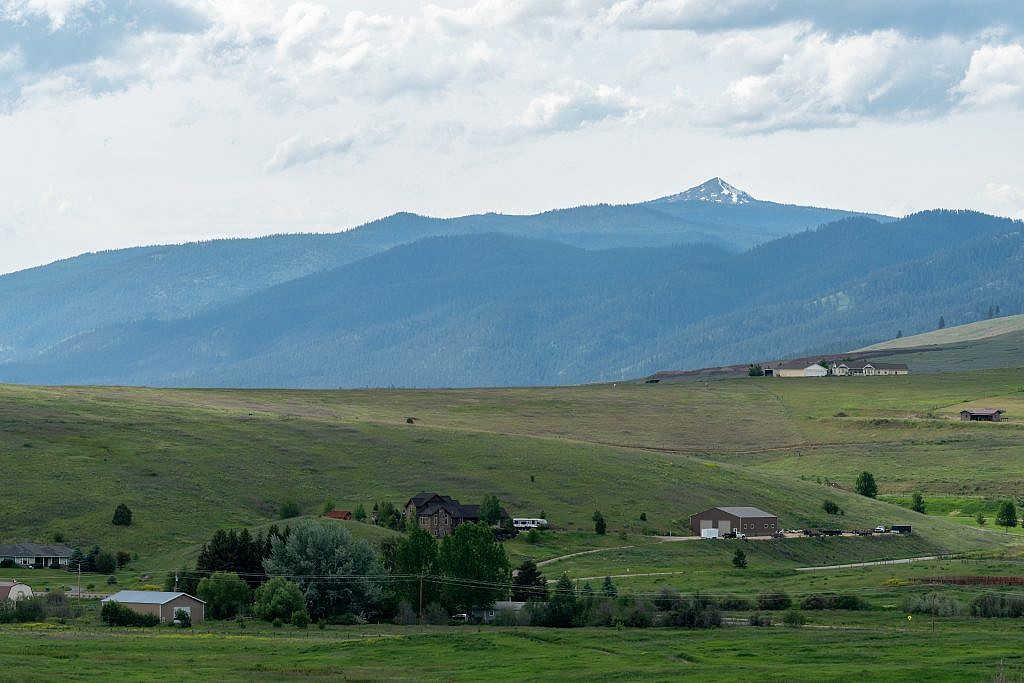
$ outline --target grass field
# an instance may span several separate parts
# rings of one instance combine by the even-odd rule
[[[143,632],[91,627],[0,627],[0,659],[6,672],[18,671],[18,681],[102,680],[115,674],[122,681],[148,681],[186,670],[190,679],[228,681],[326,680],[373,681],[523,681],[546,680],[579,681],[616,680],[677,681],[827,680],[832,681],[987,681],[1001,671],[1017,679],[1023,662],[1017,624],[1003,620],[941,619],[933,636],[926,618],[909,622],[901,615],[872,615],[855,627],[834,627],[826,616],[801,628],[728,627],[706,631],[666,629],[513,629],[466,627],[333,627],[326,632],[222,627],[196,628],[194,634],[163,628]]]
[[[471,503],[495,493],[514,516],[547,516],[555,527],[532,545],[522,537],[505,544],[513,564],[534,557],[548,579],[614,576],[621,594],[647,599],[663,587],[751,598],[766,588],[799,596],[824,591],[852,591],[872,605],[866,612],[814,612],[805,629],[731,627],[710,631],[583,629],[571,630],[370,626],[303,631],[209,623],[189,633],[163,628],[141,632],[99,628],[93,616],[64,625],[0,626],[0,669],[24,680],[95,680],[116,670],[124,680],[148,680],[187,665],[190,676],[226,680],[337,679],[362,680],[604,680],[988,680],[1004,660],[1015,677],[1021,664],[1017,622],[988,619],[942,619],[935,635],[899,610],[904,596],[932,588],[909,582],[910,578],[962,574],[1019,575],[1024,530],[993,530],[997,502],[1024,491],[1024,367],[886,378],[773,379],[753,378],[707,382],[438,391],[244,391],[0,386],[1,542],[46,539],[59,532],[69,544],[131,551],[139,556],[108,585],[104,576],[82,577],[99,591],[161,584],[164,573],[193,558],[217,527],[267,527],[284,500],[296,500],[308,516],[318,513],[326,499],[343,509],[385,500],[400,504],[416,491],[433,489]],[[777,512],[783,527],[913,524],[913,535],[761,541],[660,541],[653,533],[685,533],[689,514],[720,504],[755,505]],[[804,572],[799,567],[913,557],[948,551],[997,554],[974,562],[950,560]],[[76,583],[66,571],[0,570],[0,579],[19,578],[42,592]],[[963,423],[954,418],[961,406],[1003,406],[1010,420],[1002,424]],[[874,472],[881,496],[870,500],[851,491],[859,471]],[[341,523],[374,543],[394,532],[355,522]],[[112,526],[113,508],[122,500],[134,510],[132,527]],[[594,535],[590,515],[599,508],[610,524],[607,536]],[[927,516],[906,509],[915,490],[925,495]],[[730,561],[737,546],[747,553],[749,568],[736,570]],[[831,517],[820,509],[824,498],[835,499],[845,514]],[[970,589],[942,587],[942,592],[970,597]],[[986,528],[976,528],[978,511],[990,518]]]
[[[327,499],[347,509],[385,499],[400,503],[418,490],[438,490],[472,503],[493,492],[514,515],[546,514],[559,529],[588,530],[593,509],[602,509],[613,531],[684,531],[688,515],[711,505],[742,502],[777,511],[784,526],[829,525],[819,506],[826,495],[839,501],[847,527],[910,521],[936,550],[970,549],[999,541],[991,535],[936,516],[923,516],[848,492],[860,469],[873,471],[883,495],[1014,495],[1024,486],[1019,460],[1024,424],[1012,410],[1005,424],[962,423],[948,417],[964,402],[989,401],[1021,406],[1024,369],[906,377],[810,380],[748,379],[692,384],[628,384],[536,389],[432,391],[222,391],[0,386],[0,459],[9,475],[0,480],[0,494],[8,502],[0,522],[0,539],[37,541],[60,532],[72,543],[135,551],[146,569],[163,569],[190,555],[220,526],[260,526],[274,520],[279,503],[291,497],[312,513]],[[124,501],[135,511],[135,523],[126,529],[109,524],[115,504]]]
[[[916,335],[902,337],[859,349],[859,351],[870,351],[890,349],[906,349],[937,345],[944,345],[986,339],[1010,333],[1024,331],[1024,315],[1015,315],[984,320],[963,325],[955,326]]]

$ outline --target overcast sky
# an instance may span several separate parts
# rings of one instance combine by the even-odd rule
[[[0,273],[111,247],[283,232],[340,230],[400,210],[445,216],[487,211],[528,212],[595,202],[633,202],[673,193],[718,175],[760,199],[898,214],[934,207],[970,208],[1013,217],[1024,217],[1024,4],[1018,0],[860,0],[856,2],[724,0],[482,0],[470,2],[207,0],[0,0]]]

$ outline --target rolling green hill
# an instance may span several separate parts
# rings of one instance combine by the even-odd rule
[[[592,510],[601,509],[613,531],[682,531],[690,514],[716,504],[750,504],[776,511],[785,527],[837,524],[820,510],[824,497],[834,498],[845,511],[842,526],[865,528],[881,523],[908,522],[919,532],[913,551],[979,548],[1001,542],[996,534],[855,495],[850,490],[860,469],[873,470],[883,495],[898,496],[914,491],[995,498],[1020,492],[1024,482],[1018,466],[1022,411],[1011,412],[1005,425],[962,423],[951,418],[961,402],[999,397],[1023,405],[1024,369],[853,381],[743,379],[672,385],[625,384],[533,389],[368,391],[161,390],[120,388],[0,387],[0,495],[6,503],[0,521],[0,541],[42,540],[59,531],[73,544],[132,550],[164,568],[190,553],[218,527],[269,524],[283,499],[292,498],[311,514],[328,498],[341,508],[387,500],[400,504],[418,490],[438,490],[470,503],[495,493],[515,516],[545,513],[557,528],[589,530]],[[135,511],[132,527],[114,527],[109,520],[119,501]]]
[[[1024,315],[1012,315],[1006,317],[989,319],[910,336],[902,337],[871,345],[857,350],[857,352],[904,349],[914,349],[930,346],[938,346],[987,339],[1011,333],[1024,331]]]

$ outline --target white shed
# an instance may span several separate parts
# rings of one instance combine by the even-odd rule
[[[828,370],[820,364],[815,363],[804,368],[804,377],[823,377],[828,375]]]
[[[0,601],[7,600],[16,601],[25,598],[29,598],[33,597],[33,592],[30,586],[21,583],[16,581],[0,581]]]

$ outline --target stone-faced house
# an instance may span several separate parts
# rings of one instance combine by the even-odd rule
[[[480,505],[463,505],[453,498],[433,493],[422,492],[409,499],[404,508],[404,515],[411,520],[415,520],[419,528],[424,529],[437,538],[442,538],[453,534],[456,527],[463,523],[476,523],[480,521]]]

